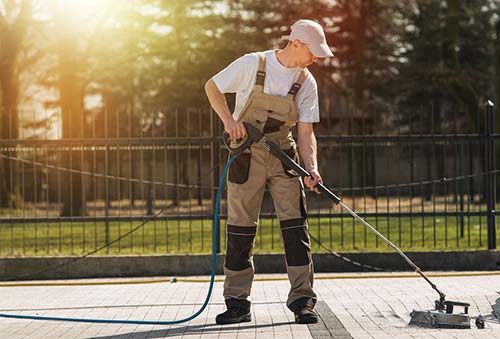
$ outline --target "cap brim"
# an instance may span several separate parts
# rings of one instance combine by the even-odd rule
[[[316,57],[321,58],[329,57],[333,57],[333,54],[330,49],[326,44],[322,44],[318,46],[310,46],[311,51]]]
[[[309,43],[307,43],[308,46],[310,50],[315,56],[319,58],[332,57],[334,56],[330,49],[326,43],[323,43],[318,46],[313,46]],[[307,39],[301,39],[297,37],[291,37],[291,35],[284,35],[280,37],[283,40],[291,40],[289,41],[296,39],[301,41],[304,40],[304,41]]]

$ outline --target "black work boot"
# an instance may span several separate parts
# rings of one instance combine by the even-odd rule
[[[216,316],[216,324],[233,324],[243,322],[251,322],[251,317],[250,310],[251,304],[249,300],[232,298],[225,299],[225,303],[227,307],[226,311]]]
[[[316,303],[316,299],[311,297],[303,297],[296,300],[288,305],[289,309],[294,313],[295,317],[295,322],[301,324],[305,324],[316,323],[318,322],[318,318],[317,314],[313,310]]]
[[[315,313],[311,307],[307,306],[303,306],[296,309],[294,313],[295,317],[295,322],[301,324],[305,324],[316,323],[318,322],[318,318],[316,313]]]
[[[233,306],[231,306],[224,312],[216,316],[216,324],[233,324],[243,322],[251,322],[251,315],[249,311],[245,309]]]

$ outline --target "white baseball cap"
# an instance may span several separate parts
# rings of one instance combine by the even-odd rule
[[[311,51],[315,56],[320,58],[327,57],[332,57],[333,55],[326,41],[325,35],[323,29],[319,24],[314,21],[310,20],[302,19],[294,23],[291,27],[291,31],[290,35],[282,36],[282,39],[291,41],[295,40],[299,40],[307,43]]]

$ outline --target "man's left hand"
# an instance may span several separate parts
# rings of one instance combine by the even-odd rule
[[[317,187],[316,189],[316,185],[323,182],[318,170],[314,169],[308,171],[311,175],[312,176],[304,177],[304,184],[312,190],[318,194],[320,194],[321,193]]]

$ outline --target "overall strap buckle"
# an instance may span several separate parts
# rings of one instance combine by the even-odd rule
[[[298,83],[294,83],[290,89],[288,93],[290,95],[291,95],[295,96],[301,87],[301,84]]]
[[[256,77],[256,84],[259,85],[263,86],[264,84],[265,78],[265,74],[267,74],[263,71],[258,71]]]
[[[300,72],[300,73],[297,79],[293,84],[290,89],[288,93],[288,95],[295,97],[302,85],[307,76],[308,72],[307,67]]]

